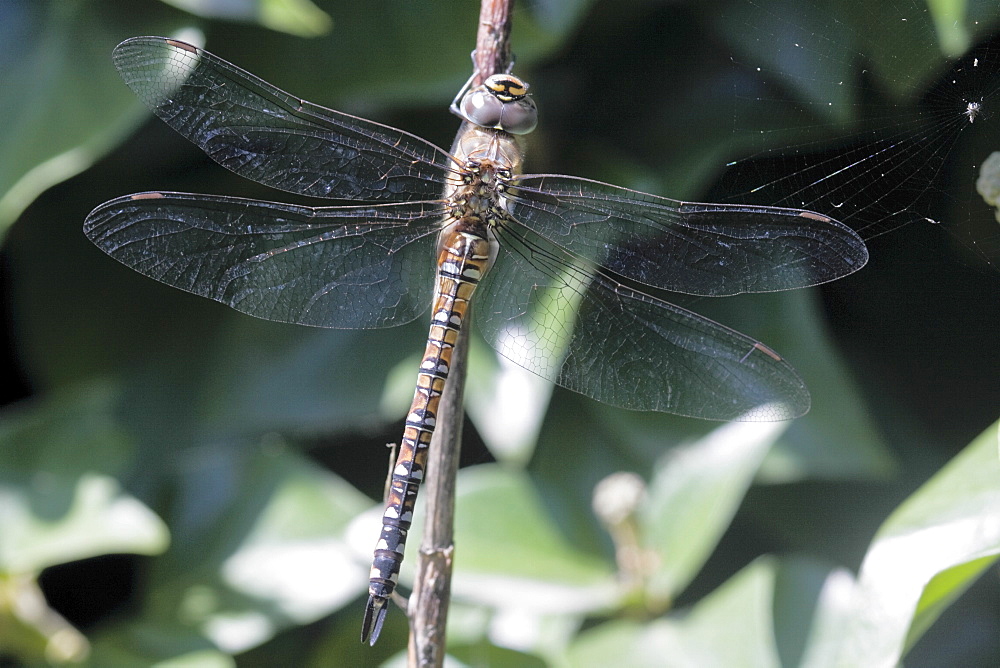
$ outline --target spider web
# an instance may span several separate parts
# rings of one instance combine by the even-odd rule
[[[729,200],[811,209],[843,221],[870,239],[897,232],[911,224],[937,224],[966,248],[972,261],[1000,271],[1000,232],[995,211],[975,189],[981,166],[993,151],[1000,151],[1000,5],[970,2],[965,16],[935,15],[923,0],[888,0],[877,3],[846,3],[740,0],[724,22],[737,49],[732,58],[736,76],[732,139],[734,154],[745,156],[729,163],[720,188]]]

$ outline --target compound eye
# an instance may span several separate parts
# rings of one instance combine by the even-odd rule
[[[504,103],[482,85],[468,92],[461,102],[460,109],[463,116],[471,122],[479,126],[489,128],[498,128],[503,114]]]
[[[532,98],[524,97],[524,98],[505,104],[502,110],[502,116],[500,124],[502,129],[512,134],[526,134],[534,130],[537,124],[537,108]]]

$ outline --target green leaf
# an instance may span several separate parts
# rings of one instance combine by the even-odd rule
[[[744,295],[735,298],[699,301],[698,313],[744,332],[772,347],[793,365],[806,383],[812,397],[812,406],[808,414],[794,421],[768,454],[761,469],[759,481],[773,484],[815,479],[833,480],[854,479],[885,479],[898,469],[894,457],[884,444],[845,359],[841,355],[825,323],[818,289],[805,289],[758,295]]]
[[[655,554],[659,564],[648,584],[649,596],[668,602],[682,591],[700,570],[730,523],[770,446],[787,427],[789,423],[730,423],[719,427],[695,443],[672,450],[659,463],[649,486],[648,500],[640,506],[640,530],[646,544]]]
[[[927,4],[931,14],[940,44],[941,51],[948,57],[957,57],[962,55],[968,48],[971,42],[971,36],[966,26],[967,18],[967,0],[927,0]]]
[[[145,116],[127,88],[123,86],[110,62],[110,52],[121,36],[117,29],[107,21],[98,3],[65,1],[15,2],[0,22],[0,40],[17,48],[8,48],[0,59],[0,130],[0,235],[42,191],[84,170],[132,130]]]
[[[500,607],[509,606],[549,614],[561,614],[604,609],[616,601],[619,594],[612,567],[606,560],[581,551],[569,541],[548,513],[537,491],[526,474],[497,465],[483,465],[460,470],[457,488],[455,531],[457,550],[453,591],[458,599]],[[411,534],[418,537],[422,531],[421,512]]]
[[[907,649],[913,646],[946,609],[953,603],[989,568],[997,561],[996,556],[987,556],[960,564],[935,575],[925,588],[918,603],[917,610],[908,634],[906,644]]]
[[[131,446],[116,425],[112,412],[117,394],[107,385],[93,383],[6,408],[0,416],[0,645],[32,665],[50,661],[80,661],[88,652],[88,640],[49,606],[37,585],[37,576],[43,568],[80,559],[113,553],[156,554],[165,551],[169,538],[166,526],[150,509],[122,490],[118,481],[108,473],[126,464]]]
[[[240,433],[255,436],[273,430],[301,433],[308,431],[331,431],[369,422],[377,413],[387,377],[396,365],[405,374],[411,398],[418,362],[407,365],[400,362],[409,350],[417,354],[421,347],[422,326],[399,327],[372,331],[319,329],[267,322],[226,311],[214,339],[206,343],[206,372],[199,377],[200,427],[210,434]],[[351,382],[332,382],[347,368],[351,369]],[[370,349],[384,350],[383,354],[363,354]],[[405,412],[405,405],[393,418]],[[182,310],[177,319],[187,317]]]
[[[779,562],[774,585],[773,604],[774,635],[782,666],[798,666],[805,668],[812,665],[816,658],[836,649],[824,645],[819,641],[824,637],[821,632],[832,619],[838,619],[843,612],[853,590],[854,581],[853,574],[842,568],[836,568],[812,558],[795,556],[790,558],[784,558]]]
[[[543,668],[548,665],[539,658],[513,650],[482,643],[478,645],[468,646],[448,646],[448,655],[468,666],[488,666],[492,668]]]
[[[505,463],[522,466],[527,463],[535,449],[553,390],[554,384],[526,370],[494,352],[479,336],[470,337],[469,371],[465,399],[465,407],[478,432],[495,458]],[[411,395],[413,382],[411,377],[408,381]]]
[[[128,442],[116,426],[111,411],[115,393],[98,384],[56,394],[44,400],[6,410],[0,420],[0,562],[0,572],[28,573],[61,563],[111,553],[157,554],[167,548],[168,536],[166,527],[150,509],[122,490],[117,480],[107,474],[107,467],[119,466],[130,450]]]
[[[153,624],[138,621],[114,626],[101,632],[93,641],[89,660],[91,665],[106,668],[129,668],[140,665],[161,668],[230,668],[236,664],[231,656],[219,650],[207,639],[190,626],[172,625],[161,622]]]
[[[164,2],[202,17],[234,21],[255,22],[270,29],[303,37],[313,37],[327,33],[332,29],[332,21],[329,15],[308,0],[163,0]]]
[[[111,553],[157,554],[164,550],[168,542],[167,528],[149,509],[134,498],[124,493],[116,480],[107,476],[86,473],[74,479],[39,476],[34,484],[0,487],[0,515],[3,519],[3,536],[0,540],[0,568],[7,572],[23,573],[70,561]],[[53,490],[57,490],[58,504],[62,505],[64,494],[69,506],[57,517],[37,513],[38,507],[52,504]]]
[[[900,506],[880,528],[862,564],[855,597],[849,614],[842,619],[842,627],[830,629],[842,640],[836,657],[821,665],[852,666],[894,666],[947,605],[967,588],[1000,553],[1000,462],[997,455],[998,425],[993,425]]]
[[[646,624],[631,621],[607,623],[582,634],[570,649],[569,664],[580,668],[614,666],[657,666],[665,668],[765,668],[780,665],[771,625],[771,608],[775,577],[775,565],[771,560],[761,559],[747,567],[681,617],[656,620]]]
[[[277,486],[258,515],[254,526],[237,549],[222,565],[224,579],[236,590],[259,599],[266,599],[291,618],[301,623],[313,620],[354,597],[364,586],[365,564],[358,564],[341,538],[351,519],[370,506],[370,502],[345,482],[291,453],[274,456],[265,452],[264,456],[270,463]]]
[[[34,574],[10,575],[0,573],[0,644],[6,660],[15,657],[20,661],[17,665],[48,665],[80,662],[87,657],[90,647],[85,637],[49,606]]]
[[[200,460],[196,469],[188,472],[172,526],[177,527],[172,548],[155,563],[149,582],[151,607],[145,611],[144,623],[182,624],[196,628],[227,651],[240,651],[256,646],[287,626],[306,624],[338,608],[359,595],[367,584],[368,564],[346,543],[345,534],[353,518],[372,503],[341,479],[322,470],[285,447],[277,437],[269,437],[256,447],[242,442],[237,449],[250,449],[250,457],[236,459]],[[208,515],[203,510],[213,497],[221,505]],[[206,488],[212,485],[233,490],[228,496]],[[232,467],[232,481],[220,476],[220,470]]]
[[[220,651],[210,649],[187,653],[151,664],[151,668],[227,668],[236,665],[232,657]]]
[[[740,327],[749,327],[754,336],[774,345],[791,362],[806,382],[812,396],[812,407],[809,414],[795,421],[769,452],[763,464],[759,481],[770,483],[786,483],[810,479],[832,480],[855,479],[888,479],[898,468],[893,454],[886,446],[847,364],[825,324],[818,290],[796,290],[773,295],[753,296],[739,312]]]
[[[1000,223],[1000,151],[994,151],[980,164],[980,172],[976,182],[977,191],[988,205],[996,207],[995,217]]]

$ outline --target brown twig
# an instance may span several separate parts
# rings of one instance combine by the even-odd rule
[[[482,0],[475,55],[475,63],[477,70],[474,84],[479,84],[493,74],[505,72],[511,60],[510,41],[512,0]]]
[[[445,627],[450,599],[452,566],[454,549],[453,536],[455,485],[462,436],[463,398],[467,366],[467,352],[471,318],[471,307],[455,346],[448,378],[439,407],[436,427],[429,453],[424,491],[427,502],[427,518],[421,545],[416,564],[417,571],[415,585],[407,607],[411,630],[408,650],[408,665],[412,667],[439,667],[443,665],[445,650]],[[490,75],[505,71],[510,61],[510,16],[514,0],[482,0],[475,55],[476,74],[473,83],[477,85]]]

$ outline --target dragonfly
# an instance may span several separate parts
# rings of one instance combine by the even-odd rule
[[[125,195],[97,206],[83,226],[89,239],[113,258],[149,277],[263,319],[328,328],[381,328],[410,322],[431,308],[430,328],[400,446],[393,468],[371,571],[361,642],[376,643],[395,589],[442,392],[450,370],[454,345],[474,297],[479,332],[503,357],[556,384],[613,406],[717,420],[787,420],[806,413],[811,399],[803,381],[779,354],[761,342],[667,301],[663,290],[706,297],[786,290],[829,282],[862,268],[868,257],[864,242],[853,230],[828,216],[801,209],[678,201],[575,176],[522,173],[523,141],[537,124],[537,107],[524,81],[508,72],[465,86],[451,107],[462,123],[451,152],[410,133],[298,99],[195,45],[164,37],[135,37],[118,44],[112,58],[126,83],[157,116],[232,172],[272,188],[311,197],[356,202],[329,206],[308,206],[216,195],[156,191]]]

